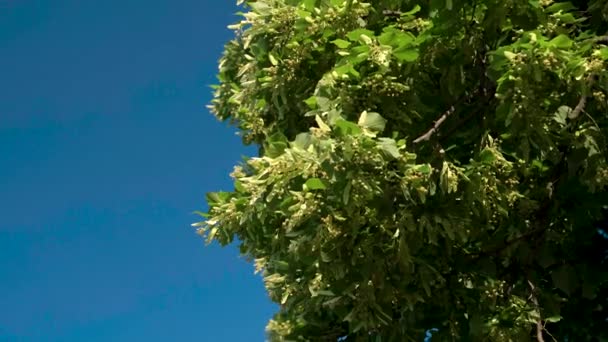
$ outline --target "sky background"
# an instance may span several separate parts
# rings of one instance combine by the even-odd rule
[[[264,326],[275,310],[265,294],[260,276],[253,276],[253,267],[238,255],[237,248],[206,247],[190,224],[198,219],[191,211],[205,210],[204,193],[211,191],[232,189],[228,174],[242,156],[255,154],[253,148],[245,149],[233,130],[216,121],[206,110],[223,45],[233,35],[225,26],[236,21],[234,0],[140,0],[70,1],[0,0],[0,341],[264,341]]]

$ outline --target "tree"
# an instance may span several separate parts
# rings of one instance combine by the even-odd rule
[[[245,2],[243,20],[232,26],[237,37],[226,45],[211,110],[217,117],[239,126],[244,143],[260,145],[260,156],[248,159],[233,170],[234,191],[208,193],[209,210],[197,225],[201,234],[223,245],[238,241],[241,253],[255,262],[257,271],[262,272],[270,296],[281,308],[266,328],[272,341],[422,341],[431,327],[436,341],[608,341],[608,264],[604,256],[608,244],[595,223],[602,220],[608,200],[607,130],[608,124],[608,0],[557,2],[550,0],[261,0]]]

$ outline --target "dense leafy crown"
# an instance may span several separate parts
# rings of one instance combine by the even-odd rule
[[[608,341],[608,265],[600,251],[605,247],[594,223],[601,218],[602,207],[607,204],[608,58],[608,0],[557,2],[549,0],[260,0],[246,2],[242,21],[233,26],[237,37],[226,45],[212,108],[217,117],[239,126],[245,143],[260,145],[260,155],[234,168],[235,191],[208,194],[209,210],[202,222],[195,224],[207,239],[227,244],[238,238],[242,253],[255,261],[257,270],[262,272],[271,298],[281,307],[267,327],[271,341],[421,341],[429,328],[436,328],[435,340],[516,341],[555,339],[559,341]]]

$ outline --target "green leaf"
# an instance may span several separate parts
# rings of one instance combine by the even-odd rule
[[[316,0],[303,0],[301,3],[301,4],[304,8],[305,9],[309,11],[313,11],[315,7],[316,3]]]
[[[240,181],[236,180],[234,183],[234,185],[236,192],[243,193],[245,192],[245,188],[244,187]]]
[[[597,51],[597,56],[598,56],[604,60],[608,60],[608,47],[603,47]]]
[[[229,198],[233,195],[229,192],[209,192],[211,193],[207,193],[206,198],[207,196],[207,202],[211,205],[220,205],[226,203]]]
[[[350,198],[350,193],[352,186],[352,182],[349,180],[348,180],[343,192],[342,198],[344,206],[345,204],[346,206],[349,202]]]
[[[392,51],[393,56],[395,56],[399,61],[406,62],[412,62],[418,59],[419,53],[417,49],[416,48],[408,47],[401,47]]]
[[[362,132],[361,128],[356,124],[352,122],[341,119],[337,119],[335,123],[336,130],[339,136],[358,135]]]
[[[270,61],[273,66],[274,66],[278,65],[278,61],[273,55],[269,53],[268,56]]]
[[[323,110],[327,110],[330,108],[331,102],[328,98],[321,96],[316,96],[316,102],[319,109]]]
[[[352,41],[355,42],[359,41],[361,35],[365,35],[369,38],[374,37],[374,32],[369,30],[360,28],[361,29],[356,29],[352,31],[347,34],[347,38]]]
[[[573,46],[573,41],[567,36],[563,34],[561,34],[549,41],[549,44],[558,48],[563,49],[567,49]]]
[[[348,63],[342,65],[335,68],[334,70],[338,76],[341,76],[345,74],[350,74],[356,77],[360,76],[359,75],[359,72],[355,69],[354,68],[352,64]]]
[[[563,317],[558,315],[557,316],[553,316],[545,318],[544,320],[545,322],[554,323],[561,321]]]
[[[351,44],[351,42],[341,39],[336,39],[331,42],[334,44],[338,47],[342,49],[348,48]]]
[[[407,16],[412,15],[418,13],[421,9],[420,5],[415,5],[413,9],[402,14]]]
[[[377,132],[381,132],[385,129],[386,121],[380,114],[374,112],[363,111],[358,121],[358,125],[371,131]]]
[[[328,132],[332,130],[331,129],[322,119],[319,115],[315,115],[315,120],[320,130],[324,132]]]
[[[400,152],[394,139],[386,138],[379,138],[378,141],[378,145],[381,150],[388,156],[393,158],[396,159],[400,157]]]
[[[310,178],[305,182],[304,187],[305,190],[322,190],[327,188],[325,184],[321,179],[317,178]]]
[[[432,171],[432,167],[428,164],[421,164],[414,166],[413,169],[424,174],[430,174]]]
[[[497,158],[495,154],[492,150],[485,148],[487,149],[482,150],[479,155],[479,159],[482,163],[489,164],[493,163]]]
[[[503,53],[506,58],[511,61],[514,60],[517,56],[517,54],[510,51],[506,51],[506,49]]]
[[[193,214],[200,216],[204,218],[209,218],[210,216],[210,214],[209,213],[205,213],[198,210],[194,211],[193,210]]]
[[[387,27],[383,32],[378,38],[378,40],[381,44],[391,46],[394,48],[405,47],[411,46],[415,40],[415,36],[408,32],[403,32],[393,27]]]
[[[312,142],[312,137],[310,133],[301,133],[296,136],[295,140],[291,143],[291,146],[297,148],[304,150],[308,149],[308,148]]]
[[[278,132],[268,138],[264,145],[265,155],[271,158],[275,158],[281,155],[288,146],[288,142],[286,137],[282,133]]]
[[[560,11],[565,12],[573,10],[577,9],[576,8],[571,2],[558,2],[560,3],[555,3],[549,6],[545,9],[546,12],[551,13],[555,13]]]
[[[305,100],[304,101],[310,109],[314,109],[317,108],[317,101],[316,96],[313,95]]]
[[[562,125],[566,125],[566,120],[571,112],[573,112],[571,108],[567,106],[560,106],[554,115],[553,119],[557,122]]]
[[[567,14],[562,14],[557,16],[558,19],[564,23],[569,24],[573,24],[579,21],[580,21],[580,19],[576,19],[573,14],[569,13],[565,13]]]

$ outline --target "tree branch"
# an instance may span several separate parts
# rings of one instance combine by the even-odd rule
[[[577,105],[569,114],[568,116],[570,119],[574,119],[577,118],[584,108],[586,104],[587,96],[585,92],[584,92],[582,96],[581,96]]]
[[[600,36],[592,38],[591,39],[593,42],[598,43],[608,43],[608,35],[603,35],[605,36]]]
[[[598,37],[599,38],[595,41],[598,42],[608,43],[608,34],[607,36],[604,36]]]
[[[537,341],[540,342],[544,342],[543,332],[544,328],[542,324],[542,318],[540,314],[540,309],[538,301],[535,294],[536,290],[535,286],[534,286],[530,280],[527,281],[531,289],[531,293],[530,297],[537,311],[538,311],[539,317],[536,323],[536,333]]]
[[[473,259],[477,259],[483,256],[493,255],[497,255],[512,245],[519,241],[524,240],[530,237],[544,232],[548,227],[548,226],[530,231],[512,239],[507,241],[503,244],[494,248],[487,250],[480,251],[479,253],[471,254],[476,257]]]
[[[387,10],[383,10],[382,13],[384,15],[388,17],[390,16],[395,17],[400,17],[402,14],[402,12],[400,11]]]
[[[447,118],[453,114],[455,110],[454,106],[452,106],[445,112],[444,112],[442,116],[437,119],[432,127],[425,133],[417,138],[412,142],[415,144],[417,144],[423,141],[428,141],[431,137],[434,134]]]

